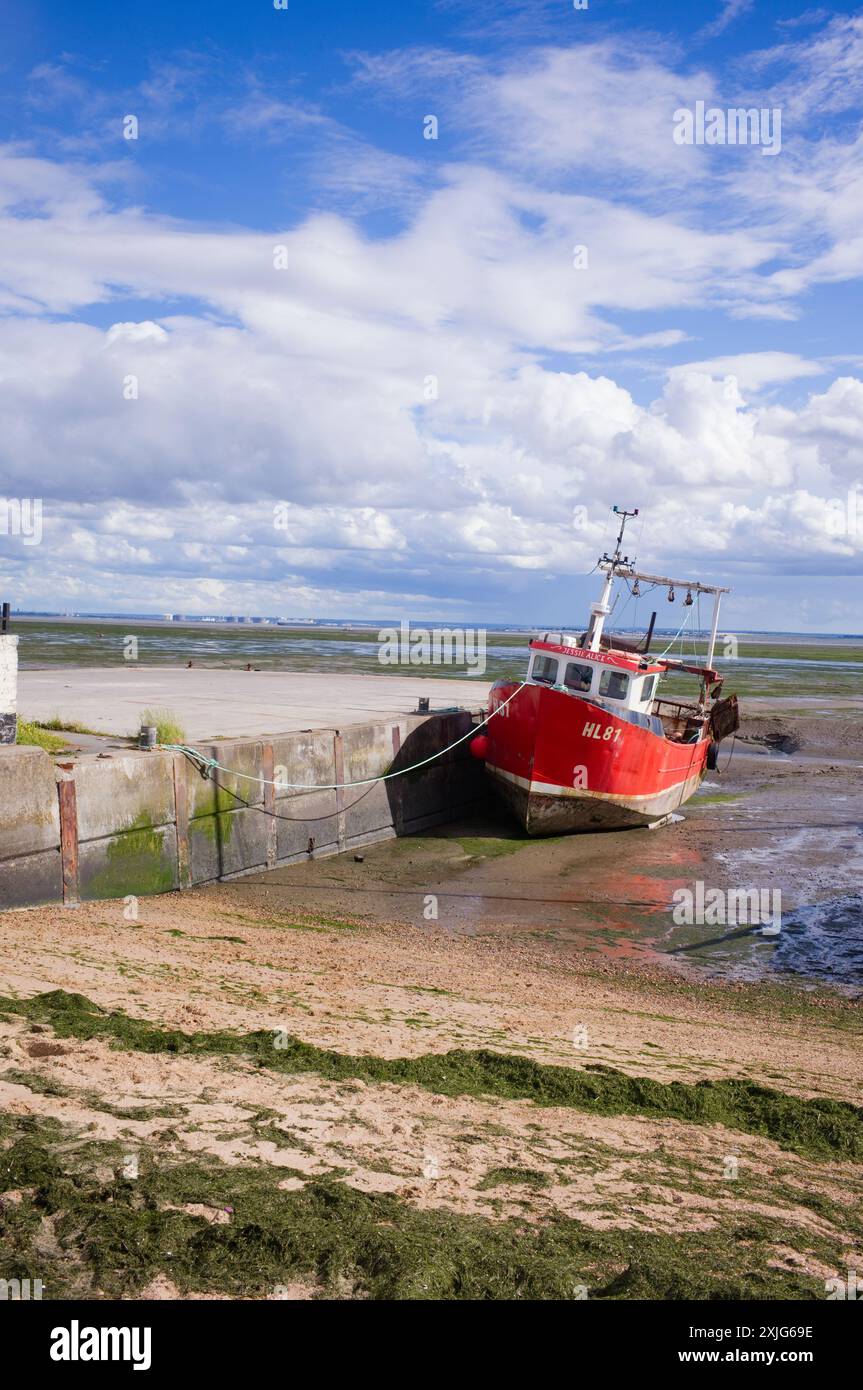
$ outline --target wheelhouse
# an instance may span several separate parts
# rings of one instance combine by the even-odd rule
[[[659,659],[614,649],[594,650],[578,645],[578,639],[561,633],[548,634],[532,641],[526,683],[548,688],[577,699],[586,700],[614,715],[676,742],[691,742],[704,735],[706,693],[712,686],[714,699],[721,688],[721,679],[716,671],[708,667],[691,666],[675,660]],[[703,690],[699,701],[660,698],[659,680],[670,671],[687,673],[698,677]]]
[[[630,711],[648,715],[652,713],[659,679],[666,669],[663,665],[630,659],[620,652],[594,652],[562,642],[543,640],[531,642],[531,656],[527,677],[527,683],[546,686],[576,697],[590,700],[614,712]]]

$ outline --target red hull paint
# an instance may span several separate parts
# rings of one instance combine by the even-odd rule
[[[694,743],[679,743],[619,716],[591,700],[537,685],[526,685],[501,714],[488,720],[486,768],[530,835],[650,824],[677,809],[696,791],[704,775],[711,739],[707,735]],[[500,683],[490,691],[490,713],[507,700],[517,688],[517,683]]]

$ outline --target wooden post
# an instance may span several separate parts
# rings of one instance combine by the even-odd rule
[[[402,826],[403,796],[403,779],[398,777],[385,784],[387,788],[392,812],[393,828],[397,836],[401,834]],[[399,725],[393,725],[391,732],[393,755],[393,767],[397,759],[401,748],[401,733]]]
[[[76,791],[74,779],[65,779],[58,782],[59,815],[60,823],[60,846],[64,907],[80,907],[79,884],[79,855]]]
[[[344,789],[339,785],[335,791],[335,799],[337,818],[338,847],[340,851],[346,850],[346,823]],[[334,781],[338,784],[345,782],[344,746],[343,737],[337,729],[334,736],[334,762],[335,774]]]
[[[266,841],[266,864],[268,869],[276,867],[278,854],[278,823],[276,817],[276,789],[274,783],[274,752],[272,744],[265,743],[262,747],[262,777],[263,809],[267,818]]]
[[[184,756],[178,753],[173,760],[173,775],[178,868],[178,881],[180,889],[187,889],[192,887],[189,840],[188,790]]]

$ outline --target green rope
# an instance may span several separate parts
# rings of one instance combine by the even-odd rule
[[[163,750],[182,753],[198,766],[204,776],[207,771],[219,771],[263,785],[272,785],[279,789],[316,790],[334,790],[366,785],[393,779],[427,765],[475,735],[492,718],[503,710],[526,685],[526,681],[520,684],[510,697],[489,714],[477,725],[447,747],[408,767],[375,777],[348,782],[327,784],[301,784],[265,778],[226,767],[213,758],[208,757],[194,747],[182,744],[159,744]]]

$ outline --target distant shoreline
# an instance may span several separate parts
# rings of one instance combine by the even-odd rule
[[[229,621],[222,619],[185,618],[178,620],[127,614],[112,615],[41,615],[12,613],[12,631],[17,624],[48,625],[126,626],[130,624],[173,631],[273,632],[311,634],[326,632],[376,633],[383,628],[394,625],[398,620],[389,618],[378,621],[317,620],[313,623],[282,623],[272,619],[265,621]],[[739,640],[747,638],[787,645],[789,641],[815,642],[821,640],[863,645],[863,633],[802,632],[790,630],[733,629]],[[492,625],[473,622],[466,624],[450,619],[411,618],[411,626],[416,629],[437,627],[492,632],[496,634],[529,638],[541,631],[561,631],[561,623],[553,623],[513,626]],[[678,629],[656,627],[657,636],[674,633]],[[641,631],[640,627],[620,627],[620,632]],[[707,629],[696,629],[694,635],[706,633]],[[579,624],[563,625],[566,630]]]

